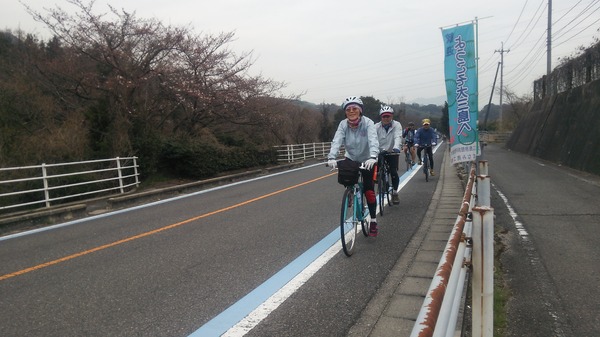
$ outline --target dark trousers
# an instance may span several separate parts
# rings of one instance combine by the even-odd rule
[[[393,155],[380,155],[380,157],[378,162],[379,168],[383,164],[382,159],[382,157],[384,161],[388,163],[389,168],[392,179],[392,186],[395,192],[397,189],[399,184],[398,165],[399,156]]]
[[[425,147],[429,158],[429,167],[432,171],[434,167],[432,147]],[[421,153],[424,148],[424,147],[419,147],[417,150],[417,155],[420,162],[421,160]]]

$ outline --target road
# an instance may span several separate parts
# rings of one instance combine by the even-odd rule
[[[489,163],[489,172],[493,187],[492,203],[496,216],[495,224],[502,230],[497,234],[505,246],[501,259],[505,275],[505,280],[511,289],[512,297],[508,304],[508,336],[544,337],[549,336],[598,336],[600,329],[600,232],[600,177],[582,173],[531,157],[506,150],[491,144],[484,151],[484,157]]]
[[[298,266],[313,265],[327,255],[328,246],[334,245],[334,252],[280,301],[264,308],[270,313],[246,330],[246,336],[345,336],[398,260],[421,223],[433,194],[436,177],[427,184],[419,173],[400,192],[401,204],[388,209],[379,219],[382,231],[376,239],[359,237],[355,254],[349,259],[329,240],[337,235],[337,218],[342,189],[322,165],[309,166],[216,188],[165,201],[78,221],[70,225],[8,239],[0,239],[0,336],[211,336],[224,325],[226,330],[235,324],[237,315],[245,315],[271,295],[280,291],[287,280],[304,274]],[[600,330],[600,243],[599,178],[490,145],[484,151],[493,185],[492,200],[504,279],[510,290],[507,336],[596,336]],[[441,162],[441,151],[437,151],[436,162]]]
[[[202,336],[209,321],[222,317],[228,323],[233,310],[233,317],[248,309],[248,305],[235,306],[238,301],[254,302],[266,291],[276,291],[268,282],[277,283],[298,273],[291,265],[310,262],[317,257],[306,257],[306,252],[313,252],[321,241],[336,235],[342,189],[335,176],[319,164],[192,194],[184,197],[86,219],[64,226],[0,241],[0,336],[187,336],[195,332]],[[257,326],[247,336],[343,336],[355,322],[418,228],[430,202],[435,186],[435,178],[428,183],[418,174],[400,192],[401,204],[387,209],[385,215],[379,217],[380,235],[376,238],[359,238],[355,253],[350,259],[344,256],[338,242],[333,256]],[[441,163],[441,154],[437,153],[436,160]]]

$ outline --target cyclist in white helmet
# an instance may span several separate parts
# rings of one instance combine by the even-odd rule
[[[391,172],[393,189],[392,198],[392,202],[395,204],[399,204],[398,189],[399,182],[398,169],[398,160],[399,156],[385,156],[388,152],[400,153],[402,146],[402,126],[400,122],[393,120],[394,111],[392,107],[386,105],[382,105],[379,113],[381,121],[376,124],[375,125],[378,137],[380,156],[380,160],[385,160],[388,164]]]
[[[377,236],[378,230],[376,215],[377,201],[374,189],[373,174],[379,150],[379,145],[374,122],[370,119],[362,114],[363,108],[363,102],[358,96],[350,96],[343,101],[342,108],[345,112],[347,118],[340,122],[332,142],[330,152],[328,155],[328,166],[335,168],[337,164],[336,158],[342,145],[345,147],[345,160],[351,160],[357,162],[364,163],[366,169],[360,171],[363,177],[363,187],[370,215],[370,236]]]

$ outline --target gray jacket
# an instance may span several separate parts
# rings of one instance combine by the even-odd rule
[[[402,126],[400,122],[396,121],[392,121],[392,125],[390,127],[386,132],[386,130],[381,122],[379,122],[375,125],[378,137],[380,151],[386,151],[390,152],[394,149],[402,149]]]
[[[377,158],[379,151],[379,144],[374,122],[365,116],[360,116],[361,120],[357,129],[351,129],[348,125],[348,120],[344,119],[339,125],[333,139],[328,159],[336,159],[340,149],[343,144],[345,150],[345,157],[358,162],[363,162],[371,158]]]

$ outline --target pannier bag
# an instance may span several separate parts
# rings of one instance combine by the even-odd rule
[[[360,169],[359,170],[361,163],[353,161],[349,159],[338,161],[338,183],[348,187],[357,183],[359,179]]]

